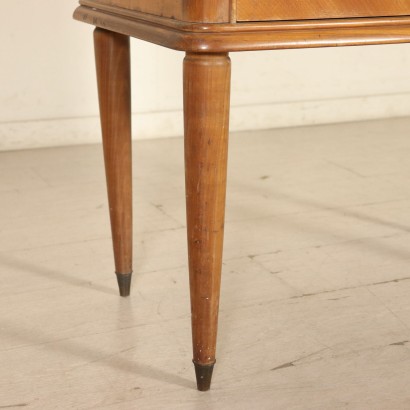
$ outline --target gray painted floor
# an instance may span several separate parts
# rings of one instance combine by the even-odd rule
[[[199,393],[195,389],[191,352],[184,201],[183,139],[145,141],[134,144],[135,274],[132,298],[119,299],[114,276],[101,146],[86,146],[0,153],[0,408],[40,409],[259,409],[300,410],[311,409],[406,410],[410,409],[410,119],[393,120],[232,134],[231,138],[226,233],[217,366],[211,393]]]

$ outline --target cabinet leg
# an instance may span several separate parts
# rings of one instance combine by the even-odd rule
[[[131,152],[131,107],[130,60],[129,37],[98,28],[94,32],[94,39],[102,134],[110,215],[116,272],[121,296],[129,296],[131,283],[132,269],[132,175]]]
[[[187,53],[184,62],[184,103],[186,192],[189,265],[193,345],[193,360],[195,367],[198,389],[202,391],[209,390],[215,358],[222,260],[226,188],[230,92],[230,60],[228,54],[193,54]]]

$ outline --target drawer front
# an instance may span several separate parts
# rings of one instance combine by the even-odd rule
[[[237,0],[237,21],[256,21],[279,20],[293,20],[314,19],[368,17],[410,15],[410,0]]]

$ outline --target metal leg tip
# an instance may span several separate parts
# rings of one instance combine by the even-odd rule
[[[198,364],[194,362],[196,377],[197,383],[197,387],[199,391],[207,391],[210,389],[212,377],[213,372],[214,364],[208,365],[204,365]]]
[[[117,278],[120,294],[120,296],[124,297],[128,297],[130,295],[131,283],[132,273],[128,274],[121,274],[117,273]]]

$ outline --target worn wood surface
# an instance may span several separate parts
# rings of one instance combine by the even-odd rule
[[[227,24],[202,24],[182,23],[174,20],[148,16],[139,13],[120,10],[120,14],[114,14],[119,9],[97,10],[82,6],[75,11],[74,18],[98,26],[160,45],[177,50],[200,53],[304,48],[403,43],[410,42],[410,17],[389,17],[379,18],[311,20],[288,22],[266,22]]]
[[[226,22],[230,21],[230,0],[152,0],[148,1],[144,0],[81,0],[80,3],[84,5],[92,5],[92,7],[97,7],[106,5],[155,15],[166,17],[183,21],[202,22]]]
[[[237,21],[285,20],[335,18],[385,16],[406,15],[410,14],[410,0],[311,0],[307,1],[289,0],[237,0]]]
[[[229,130],[230,76],[230,59],[226,54],[216,55],[202,55],[188,54],[184,61],[184,99],[186,190],[188,241],[190,281],[194,362],[201,365],[209,365],[215,363],[215,358],[223,244],[227,167],[228,134]]]
[[[131,106],[130,61],[129,38],[120,34],[96,28],[94,35],[96,62],[103,144],[109,204],[116,271],[117,275],[129,276],[132,272],[132,175],[131,152]]]

